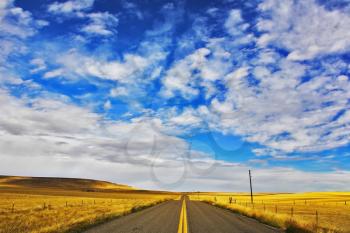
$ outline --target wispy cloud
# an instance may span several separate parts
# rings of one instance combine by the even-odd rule
[[[59,17],[77,18],[88,22],[82,26],[81,31],[88,35],[95,36],[110,36],[117,33],[118,20],[117,16],[108,12],[91,12],[95,0],[84,0],[82,1],[73,1],[59,2],[55,2],[49,5],[47,9],[49,13],[51,13]]]
[[[106,12],[100,13],[93,13],[86,15],[89,20],[89,24],[85,25],[81,30],[85,33],[95,35],[107,36],[112,35],[116,33],[116,28],[118,24],[118,18],[110,13]]]
[[[49,5],[48,7],[48,11],[55,14],[64,14],[79,13],[79,12],[91,9],[94,3],[94,0],[70,0],[72,1],[59,2],[55,2]]]

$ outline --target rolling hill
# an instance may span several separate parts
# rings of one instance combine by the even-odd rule
[[[90,179],[68,178],[42,177],[34,177],[12,176],[0,176],[0,189],[42,189],[65,190],[77,191],[96,192],[127,191],[131,190],[135,190],[133,187],[125,185],[117,184],[105,181],[94,180]]]

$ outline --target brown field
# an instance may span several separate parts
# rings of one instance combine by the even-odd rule
[[[350,233],[350,192],[316,192],[312,193],[305,193],[287,194],[266,193],[254,194],[254,206],[250,201],[250,195],[245,193],[191,193],[189,197],[193,200],[207,201],[257,219],[263,222],[286,229],[289,227],[291,228],[300,227],[300,229],[293,232],[335,232]],[[230,204],[230,197],[233,198]]]
[[[77,232],[87,227],[134,211],[163,201],[169,199],[178,198],[178,194],[163,192],[137,190],[128,186],[115,184],[107,182],[81,179],[43,178],[17,177],[0,177],[0,233],[35,232],[39,233],[48,232]]]

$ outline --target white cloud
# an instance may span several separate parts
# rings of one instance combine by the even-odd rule
[[[261,3],[259,9],[264,13],[265,17],[259,19],[257,26],[260,31],[265,33],[258,39],[258,43],[263,47],[269,45],[278,46],[287,49],[289,52],[288,59],[297,61],[312,59],[320,56],[340,53],[344,53],[350,50],[350,16],[344,12],[337,10],[328,10],[319,4],[314,0],[307,0],[301,1],[285,0],[281,1],[277,0],[267,0]]]
[[[128,99],[128,103],[133,102],[134,107],[141,104],[136,102],[136,99],[141,97],[147,95],[147,87],[161,71],[159,64],[163,62],[167,54],[163,51],[163,47],[157,44],[150,43],[147,41],[141,45],[139,50],[132,54],[125,53],[121,58],[111,60],[108,56],[97,56],[80,52],[74,49],[67,52],[54,54],[53,56],[48,57],[42,56],[56,68],[45,73],[44,77],[49,78],[53,78],[58,77],[67,80],[87,79],[93,82],[101,82],[101,80],[110,80],[115,82],[116,87],[111,89],[108,93],[113,97],[120,97]]]
[[[115,60],[113,61],[99,60],[94,57],[87,56],[74,51],[69,52],[57,58],[57,62],[62,65],[62,69],[66,77],[78,76],[83,77],[94,76],[103,79],[119,81],[122,83],[126,83],[133,82],[133,77],[143,72],[148,66],[150,61],[145,58],[138,55],[130,54],[125,54],[123,59],[120,61]]]
[[[83,157],[67,157],[63,154],[59,154],[50,156],[23,156],[19,159],[15,160],[16,166],[13,166],[14,162],[14,158],[5,154],[0,154],[2,162],[0,166],[2,170],[2,174],[16,175],[41,176],[64,177],[79,177],[95,179],[107,180],[119,183],[126,184],[145,189],[162,189],[182,191],[212,191],[249,192],[249,182],[247,179],[247,170],[252,168],[237,164],[218,164],[215,170],[204,175],[199,175],[192,169],[188,167],[185,170],[180,164],[173,164],[167,167],[155,167],[154,173],[161,182],[154,179],[154,175],[152,177],[151,167],[138,164],[122,163],[111,163],[106,161]],[[345,191],[348,189],[349,177],[349,172],[343,171],[337,171],[325,173],[321,172],[306,172],[293,169],[280,167],[281,168],[253,169],[253,186],[255,192],[296,192],[319,191]],[[177,181],[180,180],[179,184],[168,187],[165,182]],[[186,171],[186,176],[183,178],[183,171]]]
[[[97,13],[91,13],[86,15],[87,19],[88,18],[89,22],[88,24],[83,26],[81,30],[83,32],[89,34],[95,35],[108,36],[113,34],[116,33],[116,28],[118,24],[118,19],[116,16],[111,14],[107,12],[99,12]]]
[[[1,40],[1,44],[11,42],[15,44],[19,44],[21,39],[24,39],[35,34],[39,28],[49,25],[47,21],[41,20],[35,20],[30,12],[26,11],[19,7],[14,7],[13,1],[6,0],[1,2],[0,9],[0,36],[2,36]]]
[[[104,110],[108,111],[109,110],[112,108],[112,104],[111,104],[110,100],[107,100],[104,104]]]
[[[5,91],[1,90],[0,95],[1,110],[3,114],[0,120],[0,124],[1,144],[0,149],[2,155],[13,156],[17,158],[21,156],[54,156],[63,154],[69,158],[78,157],[87,157],[113,162],[123,162],[143,164],[151,164],[153,157],[160,152],[160,159],[164,160],[175,159],[177,154],[171,148],[167,148],[169,144],[175,146],[181,151],[186,148],[187,143],[180,139],[166,135],[154,128],[150,122],[144,119],[139,121],[129,122],[116,122],[106,121],[100,116],[91,112],[87,109],[70,104],[58,99],[40,98],[31,99],[24,98],[18,99],[10,95]],[[154,143],[156,143],[156,150],[155,154],[151,154]],[[37,145],[33,149],[32,145]]]
[[[144,14],[143,13],[136,4],[130,1],[122,1],[122,5],[124,9],[124,12],[126,12],[130,15],[132,16],[136,16],[139,20],[142,20],[144,18]]]
[[[215,81],[219,80],[228,73],[231,67],[231,54],[221,46],[225,41],[221,39],[211,39],[206,47],[200,48],[188,55],[184,58],[177,61],[172,66],[166,73],[162,80],[163,86],[161,94],[166,98],[170,98],[178,94],[187,99],[191,99],[198,96],[200,94],[199,87],[203,87],[206,91],[206,98],[210,97],[217,92],[215,84]]]
[[[247,29],[249,28],[249,24],[244,21],[241,15],[241,11],[237,9],[234,9],[229,12],[229,15],[225,22],[224,26],[227,32],[232,36],[233,40],[233,41],[230,42],[238,45],[242,45],[250,43],[254,41],[255,39],[254,35],[250,33],[247,33]]]
[[[170,120],[176,124],[181,125],[190,125],[197,124],[201,121],[200,118],[199,118],[195,116],[194,115],[195,112],[191,109],[186,109],[180,114],[182,115],[175,116]]]
[[[85,109],[56,99],[38,98],[33,99],[27,98],[18,99],[1,90],[0,95],[0,103],[2,114],[0,121],[0,155],[1,161],[0,168],[3,174],[14,174],[18,175],[80,177],[108,180],[150,189],[168,189],[190,191],[200,190],[235,191],[241,191],[248,190],[246,179],[248,167],[244,165],[220,161],[214,161],[207,155],[202,152],[196,151],[191,151],[191,157],[187,157],[188,144],[181,139],[172,136],[168,136],[159,131],[160,127],[154,127],[151,122],[144,118],[130,122],[110,122],[103,120],[100,116]],[[286,192],[291,191],[344,190],[348,188],[345,181],[350,177],[348,172],[340,171],[324,173],[299,171],[294,169],[281,168],[254,169],[254,190],[259,191],[275,191]],[[176,184],[169,186],[169,182],[180,181]],[[232,180],[233,175],[236,179]]]
[[[72,13],[86,10],[90,9],[93,5],[94,4],[94,0],[70,0],[72,1],[60,2],[55,2],[53,3],[48,6],[48,11],[55,14],[68,14]]]
[[[37,23],[38,27],[41,27],[39,28],[44,27],[50,25],[50,23],[48,21],[44,20],[36,20],[36,25]]]
[[[347,100],[350,96],[350,81],[342,77],[336,80],[334,76],[317,76],[306,82],[302,82],[301,78],[305,73],[305,66],[282,59],[277,63],[280,70],[272,72],[271,70],[258,66],[249,72],[253,72],[260,83],[252,86],[247,76],[247,68],[241,68],[226,76],[227,86],[229,90],[226,95],[225,101],[213,100],[210,107],[211,113],[219,114],[220,120],[211,124],[220,130],[244,136],[248,141],[257,142],[274,149],[286,152],[303,151],[319,151],[346,145],[350,142],[349,127],[349,120],[341,121],[342,117],[334,120],[335,116],[342,111],[347,111]],[[324,103],[332,103],[327,105]]]
[[[230,11],[229,16],[226,21],[224,25],[228,32],[233,36],[237,36],[242,34],[249,26],[249,24],[244,22],[244,20],[242,19],[240,10],[239,10],[234,9]]]
[[[178,62],[167,72],[165,78],[164,76],[163,83],[164,87],[163,94],[166,97],[170,97],[174,96],[174,92],[179,91],[186,98],[190,98],[194,96],[198,95],[198,90],[193,86],[190,85],[195,82],[196,77],[193,74],[194,70],[199,68],[197,67],[202,67],[206,59],[206,57],[211,51],[205,48],[201,48],[196,51],[182,60]]]
[[[348,77],[342,74],[348,65],[340,59],[325,60],[320,64],[302,64],[294,60],[289,56],[285,58],[272,48],[258,47],[253,57],[249,49],[240,49],[241,45],[238,41],[248,33],[244,31],[248,26],[242,18],[239,10],[231,10],[225,24],[226,30],[233,37],[209,39],[207,45],[178,61],[167,71],[163,81],[162,95],[168,98],[179,96],[189,100],[202,94],[214,97],[209,106],[199,106],[193,115],[201,118],[208,123],[212,130],[243,136],[247,141],[259,143],[268,147],[277,156],[282,153],[320,151],[348,145],[350,141],[349,124],[347,113],[349,109],[347,100],[350,96],[350,81]],[[309,38],[325,46],[323,50],[314,54],[310,58],[319,55],[334,53],[329,48],[328,43],[336,43],[339,38],[342,42],[348,38],[348,31],[343,23],[338,23],[339,29],[333,28],[342,13],[338,11],[329,12],[312,1],[284,1],[285,5],[274,1],[266,1],[259,6],[267,18],[261,19],[258,24],[260,30],[266,32],[257,42],[262,46],[261,41],[265,36],[273,36],[281,46],[289,45],[294,49],[307,52],[306,47],[310,45],[301,41]],[[331,16],[330,24],[317,24],[314,31],[309,30],[305,36],[294,29],[304,26],[313,27],[307,20],[296,11],[296,7],[303,8],[304,13],[315,21],[324,21]],[[213,81],[222,81],[228,90],[224,93],[216,91],[216,86],[212,85]],[[319,37],[317,29],[327,31]],[[333,32],[338,35],[326,37]],[[295,23],[294,27],[290,27],[291,22]],[[256,41],[253,37],[251,42]]]
[[[29,71],[32,73],[37,73],[46,69],[47,68],[46,64],[44,60],[40,58],[34,58],[36,59],[32,59],[30,63],[33,67],[34,68]]]
[[[118,86],[120,87],[118,87],[111,89],[110,93],[111,97],[126,96],[128,94],[128,90],[124,87]]]
[[[64,72],[63,69],[54,69],[56,70],[49,71],[45,73],[43,77],[47,79],[52,78],[54,78],[63,76]]]
[[[56,15],[61,16],[70,17],[74,17],[78,18],[82,20],[87,20],[88,22],[81,27],[80,31],[86,34],[94,36],[109,36],[117,33],[116,27],[118,26],[118,20],[117,16],[108,12],[97,12],[87,13],[93,6],[95,0],[70,0],[72,1],[60,2],[54,2],[48,6],[48,11]]]
[[[32,36],[41,28],[48,25],[47,21],[39,20],[35,19],[30,12],[23,9],[19,7],[14,6],[14,1],[10,0],[6,0],[0,2],[0,65],[2,84],[5,83],[11,84],[18,85],[23,82],[20,77],[17,77],[16,73],[13,69],[13,65],[8,62],[10,57],[19,56],[28,53],[28,49],[25,43],[26,39]]]
[[[34,34],[35,32],[35,28],[31,27],[32,26],[34,21],[33,20],[31,13],[27,11],[25,11],[21,8],[15,7],[10,7],[8,8],[0,9],[1,20],[0,23],[0,32],[2,35],[9,36],[15,36],[23,39]]]
[[[0,2],[0,9],[4,9],[8,7],[13,5],[14,0],[4,0]]]

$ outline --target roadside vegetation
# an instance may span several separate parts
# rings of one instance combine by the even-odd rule
[[[194,200],[204,201],[222,208],[228,209],[232,211],[258,220],[269,225],[285,229],[287,233],[310,233],[314,232],[331,233],[350,233],[350,192],[321,192],[319,193],[285,194],[263,193],[254,195],[254,204],[251,203],[250,194],[238,193],[191,193],[190,198]]]
[[[52,188],[51,182],[47,183],[45,187],[42,183],[40,188],[36,187],[38,183],[34,184],[35,188],[31,188],[27,181],[25,184],[15,185],[0,180],[0,233],[24,233],[73,232],[79,232],[94,225],[113,219],[159,203],[167,200],[176,198],[179,196],[169,193],[140,191],[130,188],[125,188],[118,190],[111,190],[111,184],[108,184],[108,191],[102,184],[94,185],[83,191],[79,190],[80,184],[71,189],[64,189],[64,184],[59,188],[56,186]]]

